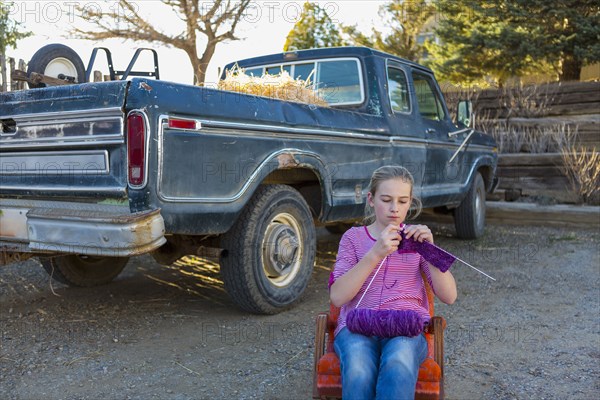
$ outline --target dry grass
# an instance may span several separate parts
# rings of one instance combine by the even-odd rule
[[[479,122],[486,125],[485,131],[494,137],[497,143],[498,147],[500,153],[518,153],[522,152],[535,153],[547,153],[560,152],[574,143],[577,137],[578,127],[565,124],[558,124],[546,126],[525,126],[516,124],[512,124],[505,121],[491,123],[484,120]]]
[[[548,114],[550,107],[554,102],[557,94],[558,87],[552,87],[548,85],[538,85],[536,84],[524,86],[521,84],[510,87],[503,88],[499,98],[500,105],[507,110],[507,119],[514,117],[530,118],[535,117],[542,117]]]
[[[310,77],[306,80],[295,80],[285,71],[277,75],[272,75],[266,74],[260,77],[251,76],[246,74],[243,68],[236,67],[226,73],[226,78],[218,82],[218,89],[255,95],[321,106],[328,106],[327,102],[319,97],[313,89],[310,81]]]
[[[596,205],[600,205],[600,154],[594,149],[590,151],[583,147],[579,147],[573,145],[563,148],[562,153],[565,174],[569,180],[573,189],[579,196],[582,202],[586,204]]]

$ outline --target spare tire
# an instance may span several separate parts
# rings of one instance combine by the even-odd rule
[[[77,53],[69,47],[61,44],[51,44],[43,47],[35,53],[28,64],[27,73],[29,75],[33,72],[45,75],[51,77],[68,81],[74,84],[85,82],[85,68],[81,59]],[[29,88],[37,88],[46,87],[46,84],[42,83],[37,84],[29,83]]]

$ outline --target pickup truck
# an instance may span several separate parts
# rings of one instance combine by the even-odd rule
[[[404,164],[415,177],[414,191],[425,207],[454,214],[457,237],[474,239],[483,233],[485,218],[485,193],[494,189],[497,154],[493,138],[468,127],[469,103],[461,102],[459,121],[453,122],[431,69],[369,48],[343,47],[290,52],[242,60],[235,63],[249,74],[276,73],[285,69],[295,78],[312,78],[316,92],[330,104],[325,107],[145,78],[38,88],[0,94],[0,263],[6,263],[35,256],[54,279],[72,286],[93,286],[109,282],[121,272],[130,257],[149,252],[159,263],[168,265],[183,256],[211,247],[220,249],[220,265],[226,291],[239,307],[253,313],[277,313],[299,300],[309,281],[316,255],[316,226],[329,226],[359,220],[363,216],[370,175],[381,164]]]

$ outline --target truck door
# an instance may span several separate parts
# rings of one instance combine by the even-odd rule
[[[393,163],[406,167],[413,175],[415,182],[413,190],[415,195],[420,197],[423,175],[423,166],[426,155],[425,133],[420,127],[419,118],[415,112],[414,102],[411,98],[407,73],[403,66],[388,59],[386,68],[387,76],[387,89],[391,114],[389,120],[392,135],[391,139]]]
[[[457,129],[450,119],[438,86],[433,76],[425,71],[413,70],[412,76],[417,113],[420,119],[421,129],[427,144],[427,153],[423,173],[422,198],[425,207],[431,207],[446,204],[459,194],[463,173],[460,167],[461,163],[457,159],[450,165],[449,160],[460,143],[455,137],[449,137],[449,133]]]

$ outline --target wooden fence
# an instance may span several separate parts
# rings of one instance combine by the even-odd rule
[[[0,54],[0,92],[12,91],[17,90],[22,90],[26,88],[26,83],[22,81],[13,81],[11,77],[13,71],[17,69],[25,71],[26,69],[26,63],[22,59],[17,62],[15,58],[5,56],[4,54]]]
[[[565,83],[552,83],[514,88],[458,91],[452,87],[447,88],[445,94],[450,107],[460,98],[469,98],[473,101],[475,111],[479,119],[484,120],[488,123],[501,122],[517,128],[546,127],[552,127],[558,125],[567,125],[573,128],[577,128],[577,143],[589,148],[600,149],[600,82],[569,82]]]

